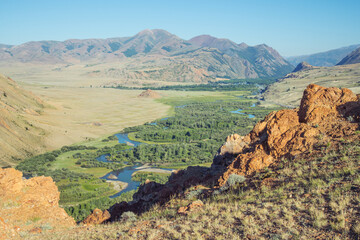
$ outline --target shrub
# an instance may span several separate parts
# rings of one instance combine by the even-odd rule
[[[121,215],[120,220],[125,221],[136,221],[137,217],[136,214],[132,213],[134,212],[129,211],[127,212],[125,212]]]
[[[236,185],[237,184],[242,183],[247,179],[244,176],[235,174],[231,174],[228,179],[226,183],[226,184],[228,187],[232,187]]]
[[[198,198],[199,194],[200,196],[203,191],[203,190],[200,189],[198,190],[190,191],[186,197],[188,200],[195,199],[193,198]]]
[[[221,192],[226,190],[240,183],[242,183],[247,179],[244,176],[235,174],[231,174],[225,184],[219,189]]]

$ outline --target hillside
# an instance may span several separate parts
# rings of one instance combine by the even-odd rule
[[[358,48],[349,54],[338,63],[337,65],[341,65],[352,64],[360,63],[360,48]]]
[[[345,87],[350,89],[356,93],[360,93],[360,84],[359,80],[360,74],[360,64],[353,64],[349,65],[342,65],[330,67],[314,67],[310,69],[291,73],[267,87],[266,91],[263,94],[264,103],[262,102],[263,105],[272,104],[280,105],[286,107],[294,107],[299,104],[303,93],[303,89],[309,84],[313,83],[328,87],[332,86],[339,87]]]
[[[0,166],[12,165],[17,160],[37,152],[43,151],[45,147],[44,144],[43,136],[47,132],[33,124],[32,118],[40,115],[44,108],[43,102],[33,94],[22,89],[10,78],[0,75],[0,155]]]
[[[66,87],[58,88],[37,86],[30,88],[33,93],[23,89],[29,89],[28,85],[20,87],[17,82],[0,74],[0,167],[14,166],[27,157],[60,148],[65,145],[86,141],[118,131],[125,127],[134,126],[163,117],[168,114],[169,106],[156,102],[152,99],[145,101],[137,96],[142,92],[137,90],[132,91],[103,88],[76,88]]]
[[[309,64],[306,62],[302,62],[298,64],[292,72],[297,72],[307,70],[313,69],[313,66]]]
[[[360,109],[359,98],[348,89],[326,88],[311,84],[306,88],[299,108],[272,112],[255,126],[247,136],[230,135],[215,157],[211,168],[193,167],[173,173],[168,182],[164,184],[147,181],[141,185],[132,202],[122,202],[109,209],[109,213],[96,210],[91,218],[99,223],[110,217],[113,223],[94,227],[80,227],[59,233],[47,233],[40,235],[26,235],[35,239],[60,239],[64,238],[87,239],[158,239],[181,238],[213,239],[219,237],[226,239],[289,239],[293,238],[316,239],[357,239],[360,235],[360,225],[357,215],[359,211],[359,169],[360,137],[358,129]]]
[[[329,67],[335,65],[342,59],[347,55],[357,48],[360,47],[360,44],[355,44],[357,45],[353,45],[336,49],[331,50],[324,52],[317,53],[308,55],[299,56],[287,57],[286,60],[295,66],[301,62],[307,62],[312,65],[315,66]]]
[[[138,83],[168,82],[172,84],[185,82],[200,83],[219,80],[239,78],[275,78],[283,76],[294,68],[280,56],[278,52],[266,45],[248,46],[244,44],[237,44],[229,40],[217,39],[213,37],[208,37],[215,40],[210,44],[206,41],[206,44],[200,43],[198,39],[203,37],[196,37],[188,41],[182,39],[164,30],[155,29],[142,31],[131,37],[101,39],[67,40],[62,42],[58,41],[47,41],[29,42],[19,45],[0,48],[0,69],[9,75],[19,74],[19,68],[23,69],[29,65],[42,66],[37,72],[33,66],[26,74],[42,74],[46,72],[52,75],[58,73],[62,77],[68,73],[74,78],[74,72],[69,72],[75,70],[77,78],[99,79],[96,85],[112,85],[116,84],[131,85]],[[215,41],[222,41],[229,42],[229,44],[216,44]]]

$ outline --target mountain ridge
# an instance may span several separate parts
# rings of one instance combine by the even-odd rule
[[[124,37],[101,39],[71,39],[63,41],[34,41],[15,46],[0,48],[0,63],[6,64],[15,63],[57,64],[110,63],[130,64],[131,61],[136,60],[137,64],[130,67],[122,66],[114,68],[115,72],[95,72],[95,77],[109,77],[128,80],[141,79],[158,79],[170,81],[201,82],[213,81],[219,78],[231,79],[238,78],[275,78],[283,76],[292,70],[293,66],[284,60],[277,51],[264,44],[253,46],[249,46],[243,43],[237,44],[228,39],[219,39],[211,36],[213,41],[199,45],[197,40],[200,36],[193,38],[188,41],[161,29],[146,29],[130,37]],[[179,74],[184,76],[178,80]]]
[[[347,46],[322,52],[298,56],[294,56],[286,57],[286,60],[290,62],[291,64],[295,66],[301,62],[307,62],[311,65],[316,66],[328,67],[336,65],[340,60],[355,49],[359,47],[360,47],[360,44],[355,44],[353,45]]]
[[[353,51],[340,61],[337,65],[341,65],[352,64],[360,63],[360,47],[358,48]]]

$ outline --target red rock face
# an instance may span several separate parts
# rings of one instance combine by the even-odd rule
[[[5,232],[7,235],[7,239],[13,237],[14,231],[12,230],[26,232],[35,233],[35,229],[42,229],[45,225],[47,229],[59,230],[63,228],[67,228],[75,225],[74,219],[68,216],[64,209],[60,208],[58,204],[60,194],[53,180],[49,177],[35,177],[27,180],[22,178],[22,173],[14,169],[11,168],[7,169],[0,169],[0,232]]]
[[[360,125],[355,121],[359,119],[360,109],[359,97],[354,94],[348,89],[326,88],[314,84],[310,84],[304,92],[304,94],[299,109],[287,110],[282,110],[271,113],[262,121],[257,124],[249,134],[244,137],[237,137],[242,139],[241,144],[242,151],[238,154],[219,180],[220,185],[225,183],[229,175],[234,173],[244,175],[249,175],[277,161],[282,157],[293,157],[310,149],[320,140],[327,139],[330,141],[335,141],[352,134]]]

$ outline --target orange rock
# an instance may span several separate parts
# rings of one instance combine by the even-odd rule
[[[240,138],[234,134],[228,137],[226,143],[220,148],[219,153],[223,158],[214,159],[212,168],[216,168],[216,166],[227,166],[226,170],[219,180],[219,185],[224,184],[229,176],[234,173],[244,175],[249,175],[277,161],[282,157],[293,157],[310,149],[320,140],[335,139],[339,139],[352,133],[357,129],[358,123],[345,120],[359,119],[360,111],[360,106],[359,97],[352,93],[349,89],[326,88],[312,84],[306,88],[299,109],[283,110],[273,112],[266,116],[264,120],[258,123],[248,135]],[[224,150],[231,153],[233,149],[241,150],[236,157],[230,157],[231,163],[228,165],[229,157],[223,157]],[[234,146],[238,143],[238,147]]]
[[[197,210],[203,207],[204,205],[202,201],[201,200],[197,200],[189,204],[185,207],[180,207],[177,212],[177,213],[182,215],[186,215],[190,212],[196,211]]]
[[[96,224],[100,224],[104,222],[109,219],[111,218],[110,213],[106,210],[103,211],[99,209],[94,209],[92,213],[87,217],[86,218],[83,222],[85,224],[89,224],[93,225]]]
[[[33,234],[38,234],[42,232],[42,229],[38,227],[31,229],[29,232]]]
[[[5,207],[0,208],[0,229],[11,229],[12,231],[7,231],[7,237],[12,238],[13,231],[21,228],[22,231],[29,231],[42,224],[48,224],[55,230],[71,227],[75,225],[74,219],[68,216],[64,209],[60,208],[58,204],[60,194],[53,180],[49,177],[37,177],[29,179],[23,179],[21,172],[11,168],[6,169],[0,169],[0,204]]]

